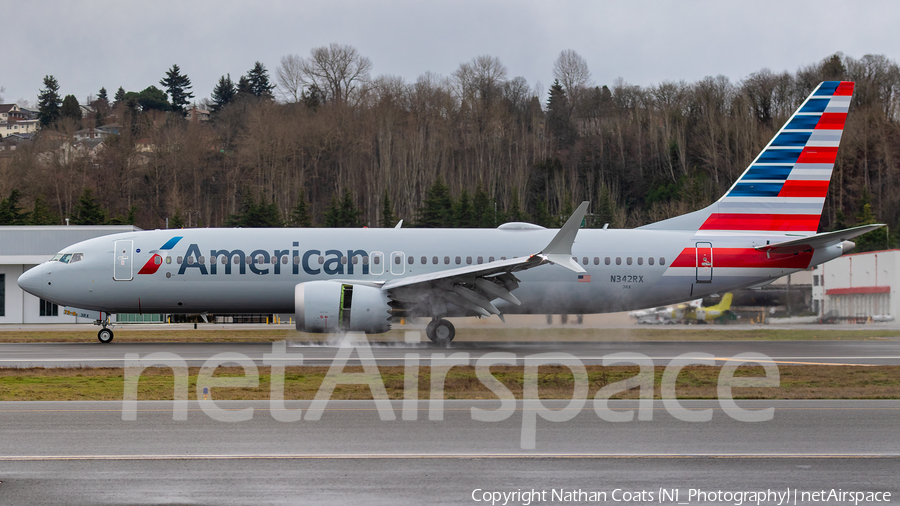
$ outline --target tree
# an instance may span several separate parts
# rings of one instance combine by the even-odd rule
[[[211,109],[211,113],[217,113],[222,110],[225,106],[233,102],[237,94],[237,90],[234,83],[231,79],[229,74],[221,76],[211,95],[212,102]]]
[[[51,225],[59,223],[59,219],[52,211],[40,195],[35,197],[33,209],[30,215],[30,225]]]
[[[54,122],[60,117],[60,113],[62,102],[59,95],[59,85],[56,79],[51,75],[46,75],[43,80],[44,87],[40,92],[38,98],[38,107],[41,126],[47,126]]]
[[[472,224],[474,227],[487,228],[492,228],[496,226],[494,215],[494,211],[491,207],[490,197],[483,187],[481,183],[478,183],[473,199],[472,210],[473,217]]]
[[[360,55],[357,49],[352,46],[333,43],[328,46],[324,46],[311,49],[309,58],[300,58],[298,64],[303,83],[309,87],[315,85],[320,92],[324,93],[324,99],[335,104],[342,104],[363,85],[369,81],[372,64],[369,58]]]
[[[139,93],[129,92],[125,94],[126,103],[133,100],[139,105],[143,111],[153,110],[166,111],[171,110],[171,106],[168,102],[165,92],[152,85],[146,88]]]
[[[548,212],[546,201],[542,199],[536,202],[536,209],[534,217],[534,223],[544,227],[553,227],[556,221],[552,215]]]
[[[528,217],[521,209],[518,189],[513,187],[509,205],[506,212],[507,218],[510,222],[523,222],[528,221]]]
[[[885,230],[877,229],[857,237],[852,240],[856,243],[856,250],[860,252],[871,251],[888,248],[888,240]],[[856,217],[856,226],[868,225],[877,223],[877,218],[872,209],[871,202],[871,196],[865,187],[859,202],[859,208]]]
[[[120,86],[114,96],[114,102],[113,107],[116,107],[121,104],[126,100],[126,93],[123,87]]]
[[[74,216],[72,223],[78,225],[103,225],[107,223],[108,213],[99,205],[90,188],[85,188],[76,205],[74,211]]]
[[[284,97],[286,101],[295,103],[301,101],[304,90],[305,84],[301,67],[302,58],[297,55],[293,54],[281,57],[281,64],[276,70],[276,78],[279,88],[280,94]]]
[[[383,192],[382,202],[381,225],[384,228],[391,228],[397,225],[391,200],[386,189]]]
[[[237,86],[237,97],[255,96],[252,86],[248,77],[245,75],[240,77]]]
[[[254,197],[252,191],[245,191],[242,200],[241,209],[239,215],[230,215],[225,222],[226,226],[249,228],[264,228],[283,227],[284,223],[274,201],[266,202],[265,196],[261,194],[258,202]]]
[[[20,206],[21,192],[17,189],[13,189],[9,197],[0,201],[0,225],[20,225],[28,223],[28,213],[22,213],[23,208]]]
[[[464,188],[463,188],[458,199],[453,208],[453,225],[451,226],[462,228],[469,228],[473,227],[473,215],[470,197],[468,191]]]
[[[587,62],[575,51],[571,49],[562,50],[554,63],[553,70],[553,75],[567,93],[569,101],[569,105],[573,110],[579,101],[580,92],[589,85],[591,74],[588,68]]]
[[[440,176],[426,191],[426,196],[423,202],[423,206],[419,210],[419,214],[417,226],[431,228],[439,228],[452,226],[453,212],[453,202],[450,196],[448,187],[444,183]]]
[[[301,191],[296,204],[292,211],[291,218],[291,225],[299,227],[308,228],[314,226],[309,215],[309,204],[308,204],[305,191]]]
[[[166,73],[166,77],[160,80],[160,84],[165,87],[170,98],[171,108],[174,112],[180,113],[184,117],[187,113],[186,106],[194,96],[190,91],[191,87],[191,82],[188,76],[181,74],[178,64],[173,64],[171,68]]]
[[[64,99],[60,111],[60,117],[77,121],[80,121],[82,117],[80,105],[78,101],[74,95],[67,95]]]
[[[354,203],[352,194],[349,189],[345,189],[342,199],[336,194],[333,195],[325,214],[325,226],[333,228],[343,227],[348,228],[360,226],[359,217],[360,212]]]
[[[551,133],[559,140],[562,145],[567,145],[571,139],[571,130],[569,120],[569,106],[565,91],[559,81],[556,79],[550,89],[547,107],[547,112],[548,126]]]
[[[252,69],[247,74],[247,81],[249,92],[260,99],[273,100],[272,91],[276,85],[271,85],[269,80],[268,73],[264,66],[261,62],[257,61]]]

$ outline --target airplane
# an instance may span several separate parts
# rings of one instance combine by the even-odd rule
[[[108,344],[113,338],[109,317],[110,313],[295,313],[298,331],[386,333],[398,317],[428,317],[426,336],[435,343],[448,345],[456,335],[449,317],[515,314],[590,314],[659,306],[758,285],[841,256],[854,247],[850,239],[884,225],[866,225],[836,232],[816,233],[855,83],[832,81],[820,83],[720,200],[703,209],[633,229],[579,229],[589,205],[584,201],[558,231],[526,223],[506,223],[495,229],[191,229],[126,232],[79,242],[19,276],[18,283],[25,291],[56,304],[100,312],[98,340]]]
[[[681,304],[675,307],[656,308],[653,312],[648,312],[637,317],[637,323],[648,324],[673,324],[677,321],[692,322],[712,322],[722,317],[730,309],[733,297],[733,293],[729,292],[724,295],[719,303],[712,306],[702,307],[702,299],[698,299],[688,304]]]

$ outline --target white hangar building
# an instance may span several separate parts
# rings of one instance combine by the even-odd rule
[[[64,309],[54,304],[24,292],[17,284],[18,277],[28,269],[48,260],[65,247],[81,241],[110,234],[141,230],[133,225],[115,226],[74,226],[0,226],[0,324],[43,323],[87,323],[91,321],[65,314]]]
[[[814,268],[813,275],[813,290],[814,310],[818,309],[820,316],[834,316],[848,318],[866,318],[878,316],[891,316],[896,319],[900,318],[900,269],[900,250],[896,249],[845,255]]]

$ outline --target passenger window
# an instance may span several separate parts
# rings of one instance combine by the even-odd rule
[[[237,265],[240,263],[240,259],[238,256],[234,256],[233,259],[233,264]],[[180,263],[180,260],[177,262]]]
[[[166,259],[166,264],[171,264],[172,262],[172,258],[171,256],[167,256]],[[224,260],[224,257],[223,258]]]
[[[432,263],[435,265],[439,264],[438,263],[438,258],[437,256],[433,256],[432,259]]]
[[[661,265],[665,265],[665,259],[664,257],[660,257],[659,260],[659,264]]]
[[[632,257],[627,257],[626,260],[626,264],[630,266],[632,263],[633,262]]]
[[[408,259],[408,264],[413,265],[414,263],[414,258],[413,256],[409,256]]]
[[[224,255],[221,258],[220,262],[222,265],[226,265],[228,262],[228,257]]]
[[[621,257],[616,257],[616,265],[621,265],[622,261]]]
[[[288,263],[288,257],[289,256],[285,255],[281,257],[281,262],[284,266],[285,265]],[[356,257],[354,257],[354,263],[356,263]]]
[[[588,257],[583,257],[583,265],[587,265],[589,264],[589,260]]]
[[[456,256],[455,259],[455,263],[458,265],[462,264],[461,263],[461,258],[460,256]]]
[[[643,265],[643,259],[642,257],[638,257],[637,260],[637,264],[639,265]]]
[[[82,253],[75,253],[74,255],[73,253],[70,263],[74,263],[83,260],[84,254]]]
[[[422,266],[427,264],[427,257],[423,256],[420,258]]]
[[[347,263],[347,258],[346,256],[342,256],[341,259],[341,263],[342,265],[346,265]]]
[[[178,256],[176,259],[176,263],[180,265],[181,263],[182,265],[183,258],[182,256]]]
[[[471,256],[467,256],[466,259],[466,263],[467,265],[471,265],[472,263],[472,258]]]
[[[373,258],[373,262],[375,265],[379,265],[381,260],[380,256],[374,256]]]
[[[490,256],[488,260],[488,262],[493,262],[495,261],[495,257],[494,256]]]
[[[477,264],[483,264],[483,258],[484,257],[481,256],[477,257]]]
[[[356,265],[356,263],[357,265],[359,260],[358,256],[353,256],[352,259],[352,264]]]
[[[324,257],[320,255],[318,257],[318,262],[320,265],[324,264]]]
[[[599,257],[594,257],[593,261],[594,265],[598,265],[600,264],[600,260]]]
[[[611,258],[609,257],[605,257],[605,265],[610,265],[611,263]]]
[[[648,257],[648,264],[652,266],[653,264],[654,266],[654,258],[652,257]]]
[[[154,255],[154,264],[157,265],[161,265],[162,261],[162,259],[160,256],[156,255],[155,257]]]
[[[187,256],[187,264],[189,265],[193,265],[194,263],[194,258],[193,256],[189,256],[188,258]]]
[[[444,263],[445,265],[449,265],[450,263],[450,258],[449,256],[445,256],[444,259]]]
[[[507,257],[503,256],[501,256],[501,260],[507,260]]]
[[[205,258],[204,256],[200,256],[199,258],[199,262],[200,264],[204,264],[205,262]]]
[[[368,265],[369,261],[369,257],[364,255],[362,261],[363,265]]]
[[[395,265],[400,265],[401,263],[401,256],[398,255],[394,257],[394,261]]]

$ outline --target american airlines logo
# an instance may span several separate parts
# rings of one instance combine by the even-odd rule
[[[360,249],[343,251],[331,249],[327,250],[310,249],[305,251],[288,249],[271,251],[258,249],[248,253],[241,249],[210,249],[208,259],[202,252],[198,244],[190,244],[180,262],[178,274],[183,275],[190,269],[195,269],[202,275],[232,274],[232,272],[243,275],[249,272],[259,275],[278,274],[290,264],[292,274],[300,274],[300,268],[305,274],[350,275],[360,272],[365,275],[369,274],[369,252]],[[171,256],[163,256],[183,238],[175,236],[159,249],[150,251],[152,256],[137,274],[155,274],[164,262],[171,263]]]

